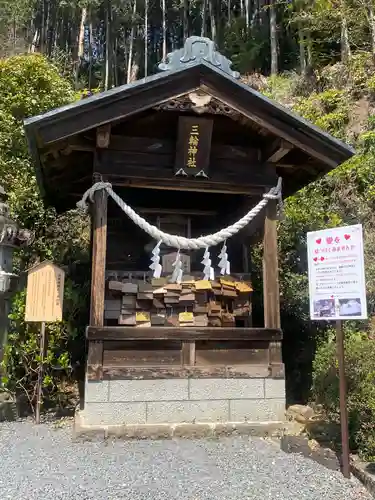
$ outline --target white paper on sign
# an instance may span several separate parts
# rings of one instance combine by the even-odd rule
[[[363,248],[362,224],[336,228],[307,233],[308,268],[309,278],[310,318],[316,320],[367,319],[367,308]]]

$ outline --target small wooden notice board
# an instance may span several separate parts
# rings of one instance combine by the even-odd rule
[[[45,327],[46,322],[54,322],[62,320],[64,286],[65,272],[50,261],[44,261],[28,270],[26,299],[25,318],[25,322],[37,322],[41,323],[40,336],[40,359],[36,392],[35,420],[38,425],[40,422],[40,411],[42,396],[43,374],[43,367],[47,341],[46,340]]]
[[[63,296],[65,274],[63,270],[49,261],[45,261],[31,268],[28,272],[25,318],[25,322],[53,322],[62,320]]]

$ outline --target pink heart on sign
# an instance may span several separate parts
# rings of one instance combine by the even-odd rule
[[[320,260],[323,261],[325,260],[324,257],[321,257]]]
[[[316,262],[318,260],[317,256],[316,258],[315,256],[313,260]]]
[[[350,239],[350,235],[349,234],[345,234],[344,237],[347,241],[348,240]]]
[[[322,238],[320,238],[315,241],[317,242],[315,243],[320,244],[322,240],[320,239]]]
[[[331,295],[331,299],[335,298],[333,297],[335,296]]]

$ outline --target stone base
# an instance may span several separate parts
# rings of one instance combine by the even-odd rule
[[[9,421],[13,421],[17,420],[18,416],[17,404],[13,401],[9,400],[10,401],[1,401],[0,399],[0,422]]]
[[[0,387],[0,422],[7,421],[15,421],[19,417],[19,413],[16,401],[14,401],[11,395],[7,392],[1,391]]]
[[[194,424],[198,422],[202,424],[257,422],[281,422],[285,420],[285,383],[284,379],[260,378],[175,378],[173,379],[127,380],[105,380],[98,382],[87,381],[85,389],[85,404],[81,417],[85,425],[90,426],[136,425],[155,424]]]
[[[74,424],[74,435],[75,439],[89,440],[114,438],[127,440],[134,439],[161,439],[184,438],[196,439],[205,438],[217,438],[236,435],[244,435],[256,437],[268,437],[279,438],[289,433],[291,424],[288,422],[263,422],[221,423],[199,423],[189,424],[185,423],[173,424],[148,424],[98,425],[88,425],[81,411],[76,413]]]

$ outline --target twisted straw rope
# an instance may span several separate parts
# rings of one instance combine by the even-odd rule
[[[161,241],[168,246],[178,249],[193,250],[214,246],[223,242],[227,239],[236,234],[248,224],[267,204],[269,200],[278,200],[280,211],[282,208],[282,180],[280,176],[276,186],[271,188],[268,193],[263,194],[263,199],[245,215],[235,223],[215,233],[197,238],[187,238],[166,233],[160,230],[155,226],[150,224],[143,218],[139,215],[114,192],[110,183],[102,182],[97,182],[85,192],[81,200],[77,203],[77,207],[85,211],[87,210],[87,199],[93,202],[94,193],[99,190],[105,189],[109,195],[132,221],[157,241]]]

